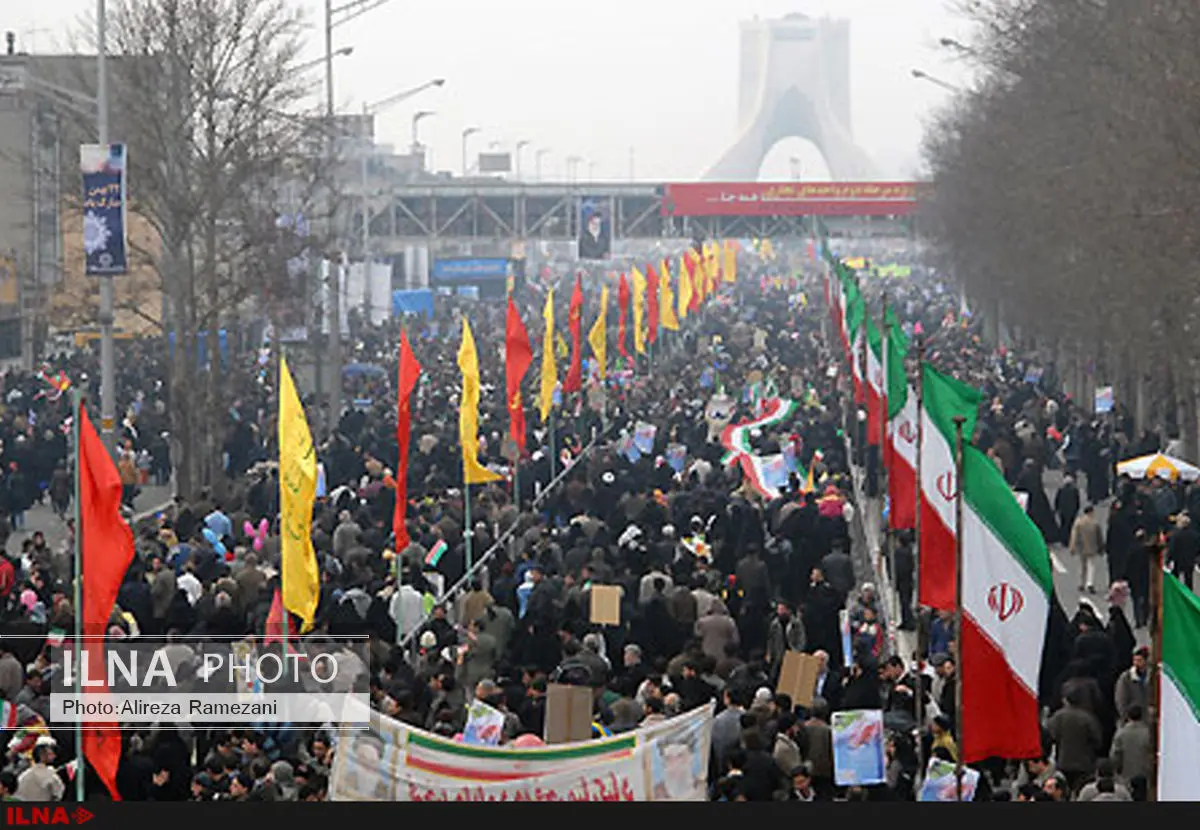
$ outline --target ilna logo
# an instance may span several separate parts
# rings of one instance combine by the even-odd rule
[[[69,812],[65,807],[31,807],[9,806],[5,808],[6,821],[10,825],[84,824],[93,818],[94,814],[82,807],[78,807]]]

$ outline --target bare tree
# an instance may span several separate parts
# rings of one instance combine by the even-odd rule
[[[1089,392],[1088,375],[1117,383],[1119,397],[1135,404],[1140,424],[1158,423],[1179,430],[1192,453],[1196,451],[1197,329],[1197,197],[1200,187],[1200,59],[1190,45],[1200,33],[1200,6],[1181,0],[1148,0],[1132,4],[1071,0],[963,0],[963,11],[976,26],[971,52],[984,78],[975,90],[961,96],[930,126],[924,152],[936,183],[923,218],[940,257],[984,307],[998,307],[1064,369],[1079,395]]]
[[[320,246],[318,239],[301,239],[279,218],[299,214],[315,218],[332,207],[323,176],[320,131],[328,127],[304,112],[305,85],[294,69],[304,33],[303,19],[282,0],[118,0],[111,16],[110,49],[124,57],[118,94],[130,156],[130,180],[137,183],[130,207],[150,221],[162,245],[138,252],[152,263],[165,297],[162,331],[174,339],[169,400],[172,432],[182,455],[175,459],[179,492],[187,494],[216,479],[228,403],[224,394],[243,367],[224,365],[215,346],[217,330],[268,314],[265,298],[292,297],[304,305],[308,282],[289,274],[288,264],[304,246]],[[207,334],[212,356],[205,368],[197,365],[195,343]]]

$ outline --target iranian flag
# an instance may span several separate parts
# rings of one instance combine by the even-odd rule
[[[885,350],[886,401],[888,414],[887,445],[884,449],[884,460],[888,471],[889,527],[893,529],[915,528],[916,507],[917,426],[919,415],[916,394],[908,382],[904,362],[908,349],[907,339],[896,322],[884,321],[889,323]],[[894,313],[889,309],[889,317]]]
[[[973,763],[994,757],[1018,760],[1041,757],[1042,749],[1038,699],[1039,677],[1053,593],[1053,576],[1049,553],[1040,531],[1021,507],[994,463],[980,449],[966,446],[963,459],[962,580],[962,629],[960,633],[960,666],[962,689],[960,744],[964,762]]]
[[[1159,801],[1195,801],[1200,799],[1200,599],[1173,575],[1164,572],[1161,645],[1162,657],[1159,739],[1160,754],[1157,793]]]
[[[918,588],[920,604],[939,610],[953,610],[956,604],[955,535],[955,519],[956,477],[954,416],[966,418],[963,428],[964,443],[969,443],[974,431],[981,396],[978,391],[926,365],[922,367],[921,456],[921,533],[919,543],[919,569]]]
[[[872,319],[866,318],[867,351],[866,382],[867,424],[867,444],[873,446],[879,446],[881,442],[881,432],[883,428],[886,391],[884,371],[884,349],[883,336]]]
[[[849,344],[849,356],[853,377],[856,403],[865,403],[865,392],[863,383],[864,369],[862,361],[864,326],[866,316],[865,302],[857,285],[852,279],[846,279],[847,290],[845,312],[845,327]]]

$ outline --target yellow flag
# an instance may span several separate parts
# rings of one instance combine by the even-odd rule
[[[285,358],[281,357],[278,430],[281,532],[281,594],[284,608],[301,618],[303,633],[311,629],[319,601],[320,575],[311,537],[313,506],[317,482],[317,459],[306,417]]]
[[[735,283],[737,280],[737,255],[734,240],[726,240],[724,250],[724,264],[722,270],[723,280],[728,283]]]
[[[766,238],[761,240],[760,251],[761,256],[766,260],[770,261],[775,259],[775,252],[770,239]]]
[[[667,261],[663,259],[659,267],[660,290],[659,304],[661,325],[665,330],[678,331],[680,327],[675,308],[675,296],[671,284],[671,277]]]
[[[707,254],[703,255],[698,255],[695,260],[696,264],[694,273],[695,279],[694,291],[699,294],[701,305],[705,302],[707,298],[709,282]]]
[[[588,341],[597,360],[600,379],[606,379],[606,355],[607,339],[606,316],[608,300],[608,286],[604,285],[601,293],[599,314],[589,332]]]
[[[552,407],[554,389],[557,384],[557,373],[554,349],[554,318],[553,289],[548,290],[543,314],[545,330],[544,334],[541,370],[540,401],[540,415],[543,423],[547,421]]]
[[[685,260],[681,257],[679,268],[679,285],[680,287],[678,296],[677,315],[679,320],[686,319],[693,292],[692,282],[689,276]]]
[[[644,324],[647,284],[647,277],[635,266],[632,270],[633,296],[632,300],[633,310],[634,342],[636,353],[641,354],[646,354],[646,333]]]
[[[464,482],[469,485],[491,482],[502,478],[480,464],[478,460],[478,410],[480,395],[480,377],[476,345],[467,319],[464,314],[462,340],[457,359],[462,376],[462,389],[459,418],[460,438],[463,460]]]

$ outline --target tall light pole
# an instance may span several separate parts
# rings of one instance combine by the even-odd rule
[[[115,426],[116,402],[114,333],[114,278],[112,274],[100,275],[100,296],[99,321],[101,332],[101,436],[109,452],[115,456],[117,446]],[[106,29],[107,21],[106,0],[97,0],[97,76],[96,123],[98,144],[105,147],[109,143]]]
[[[584,160],[581,156],[573,155],[566,158],[566,169],[567,179],[569,183],[576,181],[578,165]]]
[[[367,123],[370,116],[412,97],[428,89],[443,86],[446,79],[437,78],[418,86],[401,92],[372,104],[364,103],[362,109],[362,118],[360,124],[361,156],[360,175],[361,179],[360,184],[361,239],[364,275],[364,297],[363,301],[366,320],[370,321],[373,302],[369,269],[371,260],[370,253],[370,207],[368,189],[369,170],[368,162],[373,142],[367,134]]]
[[[963,88],[942,80],[919,69],[912,69],[911,74],[913,78],[926,81],[949,91],[954,92],[965,92]]]
[[[325,65],[326,57],[322,57],[306,62],[295,67],[289,71],[289,74],[300,74]],[[354,51],[354,46],[346,46],[338,49],[333,53],[333,57],[342,57],[351,56]]]
[[[517,181],[521,180],[521,155],[523,148],[531,144],[530,140],[520,140],[516,142],[514,154],[514,176]]]
[[[591,182],[595,180],[595,162],[591,161],[587,162],[588,177],[588,181]]]
[[[412,116],[411,123],[412,152],[415,157],[421,146],[419,140],[419,125],[421,121],[436,114],[434,111],[423,110],[416,113]],[[424,169],[424,165],[422,160],[422,169]]]
[[[551,152],[550,148],[539,148],[535,154],[535,177],[537,181],[542,182],[542,159]]]
[[[631,182],[635,180],[635,147],[631,146],[629,149],[628,159],[629,165],[629,179]]]
[[[462,176],[465,178],[468,174],[468,144],[470,136],[480,132],[481,128],[474,126],[463,129],[461,136],[461,152]]]
[[[952,49],[968,56],[978,56],[978,51],[971,47],[965,45],[954,38],[944,37],[939,40],[941,46]]]
[[[343,24],[383,4],[386,0],[347,0],[342,5],[334,7],[333,0],[324,0],[325,76],[326,88],[325,112],[327,127],[326,145],[328,162],[332,165],[335,144],[334,127],[335,108],[333,67],[335,52],[333,45],[333,32],[336,26]],[[331,261],[326,283],[331,321],[330,328],[329,352],[335,375],[329,395],[330,430],[335,429],[340,420],[342,387],[342,348],[340,322],[341,290],[340,269]],[[316,372],[319,393],[321,372]]]

